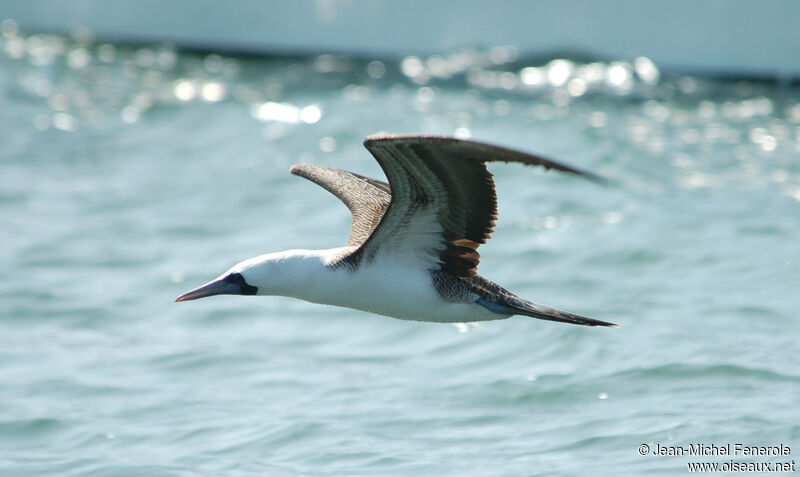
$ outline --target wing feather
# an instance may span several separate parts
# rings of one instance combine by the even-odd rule
[[[351,232],[347,242],[347,246],[360,246],[367,240],[380,221],[389,205],[391,197],[390,187],[387,183],[350,172],[321,166],[304,164],[298,164],[291,167],[291,173],[308,179],[324,188],[342,201],[350,210],[352,217]]]
[[[369,237],[346,259],[357,263],[364,259],[371,260],[381,252],[404,253],[425,259],[435,257],[430,266],[448,271],[458,276],[472,277],[477,275],[477,266],[480,259],[477,248],[491,237],[497,217],[497,202],[492,174],[486,169],[486,162],[515,162],[558,170],[582,176],[591,180],[600,181],[600,177],[541,157],[487,144],[441,136],[415,135],[374,135],[366,138],[364,145],[377,160],[387,177],[391,191],[391,201]]]

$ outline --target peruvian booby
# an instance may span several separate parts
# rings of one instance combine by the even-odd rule
[[[289,296],[312,302],[351,308],[402,319],[435,322],[468,322],[504,319],[516,315],[587,326],[612,326],[616,325],[537,304],[519,297],[477,274],[479,259],[477,248],[491,237],[497,216],[497,202],[492,174],[486,168],[486,162],[514,162],[559,170],[599,181],[597,176],[547,159],[501,147],[448,137],[428,135],[381,135],[368,136],[363,144],[384,170],[388,183],[350,172],[316,165],[300,164],[292,166],[291,173],[313,181],[340,199],[352,213],[351,231],[346,246],[327,250],[291,250],[263,255],[240,262],[212,281],[179,297],[175,301],[185,301],[220,294]]]

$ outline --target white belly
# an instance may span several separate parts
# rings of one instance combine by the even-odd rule
[[[354,271],[349,271],[345,267],[331,271],[329,276],[322,282],[315,283],[313,293],[306,293],[297,297],[313,302],[350,308],[407,320],[453,323],[505,319],[510,316],[494,313],[471,301],[462,303],[446,302],[436,291],[429,271],[410,268],[399,264],[376,261]]]

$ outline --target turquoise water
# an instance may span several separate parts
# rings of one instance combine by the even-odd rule
[[[800,90],[796,85],[664,75],[649,61],[592,62],[522,58],[512,47],[397,60],[334,57],[258,58],[184,52],[168,46],[133,46],[92,43],[89,39],[23,35],[5,22],[0,59],[0,238],[0,475],[184,476],[499,475],[684,475],[687,462],[791,462],[800,453],[800,327]],[[290,248],[327,248],[343,244],[350,230],[348,210],[325,191],[287,173],[292,162],[312,162],[381,177],[378,166],[360,144],[364,136],[378,131],[439,133],[472,138],[543,154],[606,176],[608,186],[519,166],[494,164],[501,213],[494,239],[482,248],[481,274],[532,300],[623,325],[615,330],[575,327],[523,318],[458,326],[403,321],[276,297],[219,297],[175,305],[174,298],[249,256]],[[789,445],[790,456],[733,457],[639,456],[641,445]]]

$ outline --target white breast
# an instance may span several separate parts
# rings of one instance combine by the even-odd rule
[[[326,272],[308,283],[296,297],[312,302],[350,308],[407,320],[442,322],[463,322],[493,320],[507,317],[489,311],[473,302],[456,303],[444,301],[435,289],[431,275],[428,270],[410,267],[406,264],[383,259],[364,264],[354,271],[343,267],[335,269],[325,268]]]

